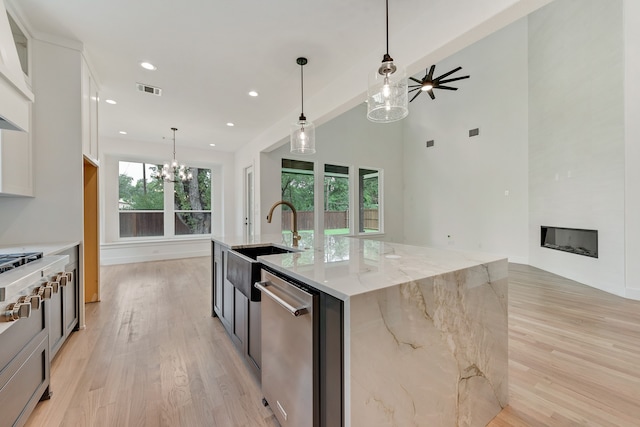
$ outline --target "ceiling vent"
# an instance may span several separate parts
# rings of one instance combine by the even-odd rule
[[[140,83],[136,84],[138,91],[158,96],[162,96],[162,89],[160,88]]]

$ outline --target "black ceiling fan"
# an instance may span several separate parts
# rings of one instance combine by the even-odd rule
[[[409,85],[409,93],[416,91],[418,92],[411,98],[410,102],[414,100],[421,93],[427,91],[432,99],[436,99],[432,89],[458,90],[458,88],[443,85],[444,83],[448,83],[468,78],[470,77],[469,75],[460,77],[456,77],[449,79],[445,79],[445,78],[462,69],[462,67],[458,67],[436,78],[432,78],[435,70],[435,65],[432,65],[425,75],[421,80],[411,77],[410,79],[419,84],[413,85]]]

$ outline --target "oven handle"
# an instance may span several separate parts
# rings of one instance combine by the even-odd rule
[[[272,286],[269,281],[261,281],[254,284],[255,287],[268,296],[285,309],[291,314],[295,317],[298,317],[308,313],[307,307],[303,305],[298,307],[293,306],[277,295],[270,291],[267,287]]]

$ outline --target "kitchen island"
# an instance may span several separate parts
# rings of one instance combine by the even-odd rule
[[[320,242],[304,237],[297,252],[259,257],[264,266],[341,300],[343,304],[343,410],[345,426],[485,426],[508,402],[507,289],[507,259],[485,254],[444,250],[347,237],[325,236]],[[280,235],[254,237],[251,241],[235,238],[213,238],[216,242],[230,249],[271,244],[289,246]]]

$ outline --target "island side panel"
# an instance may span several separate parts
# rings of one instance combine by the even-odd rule
[[[350,350],[349,354],[350,424],[354,426],[484,426],[508,404],[507,259],[497,261],[350,297]]]

